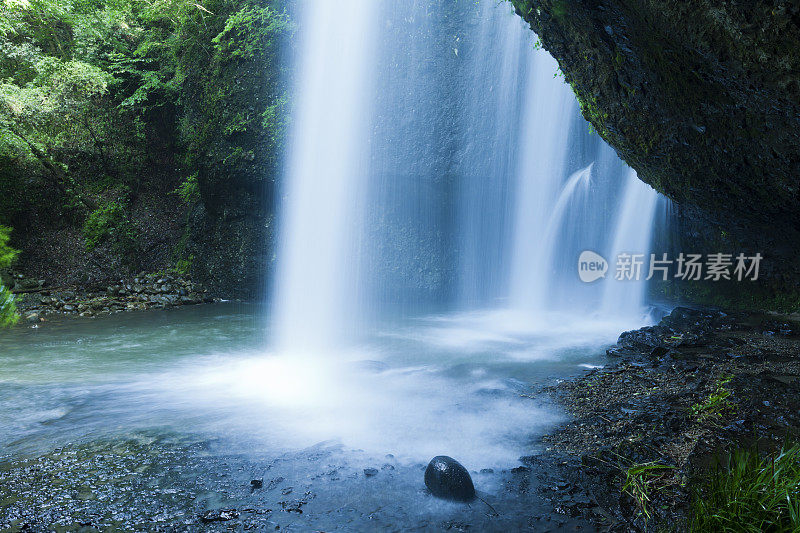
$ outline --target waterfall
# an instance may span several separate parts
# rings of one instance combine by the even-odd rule
[[[558,70],[555,61],[543,50],[528,50],[531,81],[519,88],[527,94],[527,108],[518,140],[518,162],[516,194],[516,212],[510,256],[508,307],[527,314],[534,320],[553,311],[564,311],[585,316],[610,313],[609,302],[614,301],[614,316],[640,317],[644,315],[645,280],[618,282],[612,275],[594,285],[580,283],[577,274],[577,259],[583,250],[617,251],[626,247],[635,253],[648,255],[657,193],[638,179],[596,135],[592,134],[583,119],[578,117],[575,99],[568,86],[552,74]]]
[[[371,99],[376,26],[376,3],[372,0],[338,0],[312,3],[306,6],[301,18],[300,55],[296,91],[296,111],[294,115],[281,200],[274,305],[275,342],[280,349],[323,348],[342,339],[355,317],[357,252],[357,242],[353,239],[360,227],[360,205],[367,178],[367,155],[362,148],[369,143],[369,107],[364,104]]]
[[[549,290],[555,278],[559,275],[559,271],[553,267],[555,254],[563,243],[560,233],[565,224],[565,218],[580,184],[582,193],[586,194],[590,183],[592,170],[594,162],[587,167],[576,172],[569,178],[561,190],[549,214],[549,220],[539,240],[540,252],[529,273],[529,278],[534,282],[530,284],[534,292],[528,294],[530,298],[528,306],[540,309],[554,308],[550,303],[551,294]]]
[[[656,196],[581,119],[572,89],[558,76],[558,65],[546,51],[534,47],[535,36],[506,4],[487,0],[476,3],[392,2],[380,0],[313,1],[304,1],[295,106],[281,198],[273,318],[277,348],[319,350],[354,340],[358,331],[387,316],[416,316],[433,310],[448,312],[500,307],[522,313],[529,324],[557,311],[590,318],[600,313],[631,317],[643,316],[645,282],[616,282],[611,269],[606,279],[589,285],[578,281],[577,259],[582,250],[605,252],[611,265],[618,250],[648,254]]]
[[[602,301],[602,309],[604,313],[620,315],[641,313],[645,303],[646,285],[644,281],[648,275],[649,256],[653,222],[658,200],[658,196],[652,188],[638,179],[635,171],[630,169],[626,178],[624,193],[621,200],[612,243],[607,255],[610,266]],[[615,279],[616,274],[615,269],[620,254],[631,256],[631,266],[635,261],[635,256],[642,256],[643,263],[638,274],[632,272],[633,280]]]
[[[544,250],[542,240],[547,228],[565,171],[569,134],[569,120],[577,107],[569,86],[553,77],[557,70],[557,63],[544,50],[534,50],[530,47],[528,53],[528,83],[520,89],[526,94],[526,109],[522,116],[523,127],[515,144],[518,155],[515,219],[513,245],[510,251],[510,266],[509,302],[512,308],[524,310],[541,309],[547,306],[544,300],[546,289],[550,281],[548,274],[550,265],[543,262],[543,256],[552,257],[551,250]]]
[[[458,293],[461,306],[467,308],[489,304],[508,289],[505,271],[505,256],[510,219],[508,196],[515,165],[517,148],[509,139],[517,139],[524,100],[520,87],[527,83],[526,69],[530,44],[530,32],[510,10],[499,9],[493,2],[482,2],[479,14],[480,19],[477,42],[472,53],[465,53],[466,70],[461,137],[461,156],[458,164],[459,204],[458,208],[459,278]]]

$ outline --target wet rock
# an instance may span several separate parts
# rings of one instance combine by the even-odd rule
[[[98,285],[89,290],[85,288],[64,290],[41,290],[40,295],[18,301],[18,308],[24,315],[30,312],[36,312],[42,315],[58,311],[65,314],[77,314],[83,317],[92,317],[127,310],[142,310],[152,308],[167,308],[180,305],[191,305],[203,303],[207,300],[202,291],[197,291],[189,279],[177,279],[170,276],[160,278],[156,275],[143,274],[132,280],[120,280],[105,286]],[[153,283],[158,278],[162,283]]]
[[[650,354],[651,357],[656,358],[660,358],[668,354],[670,352],[667,348],[659,346],[659,347],[654,347]]]
[[[691,496],[686,483],[686,472],[699,466],[704,468],[719,451],[751,446],[753,435],[780,446],[788,430],[800,427],[800,404],[797,400],[800,387],[800,340],[780,333],[795,322],[789,317],[764,319],[761,314],[677,309],[657,326],[623,334],[616,349],[621,356],[602,371],[582,375],[573,382],[561,382],[555,390],[576,419],[543,439],[551,450],[581,457],[580,466],[571,466],[565,471],[573,486],[567,490],[556,484],[553,502],[567,516],[603,515],[603,524],[609,516],[624,517],[625,522],[641,521],[641,511],[627,499],[619,497],[627,466],[655,462],[669,466],[661,476],[662,488],[652,493],[653,525],[641,530],[659,530],[657,523],[668,525],[685,519]],[[708,403],[723,390],[731,396],[715,406]],[[595,502],[603,510],[596,512]],[[775,334],[764,336],[766,330]],[[519,475],[520,480],[531,477]]]
[[[277,502],[281,505],[282,511],[289,513],[303,514],[302,508],[307,502],[304,500],[299,500],[294,502],[289,502],[285,501]]]
[[[284,482],[285,479],[282,477],[278,477],[271,480],[270,481],[267,487],[267,490],[271,490],[277,487],[280,483]]]
[[[447,456],[437,456],[432,459],[426,468],[424,478],[426,486],[434,496],[444,499],[466,502],[473,500],[476,496],[474,486],[468,471],[456,460]]]
[[[702,311],[684,307],[676,307],[671,313],[662,319],[663,324],[670,327],[675,330],[685,330],[700,326],[703,321],[707,318],[707,315]]]
[[[768,378],[783,385],[788,385],[794,383],[799,377],[795,375],[769,375]]]
[[[449,531],[465,532],[471,530],[471,525],[467,523],[459,521],[454,521],[450,520],[452,521],[447,521],[441,524],[442,529]]]
[[[766,320],[761,323],[762,332],[766,335],[792,336],[798,334],[797,326],[788,322],[781,322],[773,320]]]
[[[366,477],[372,477],[378,474],[378,470],[374,468],[366,468],[362,471]]]
[[[200,516],[201,521],[205,523],[224,521],[229,521],[235,519],[239,517],[239,512],[234,509],[221,509],[217,510],[210,510],[206,512]]]
[[[13,289],[18,290],[34,290],[44,285],[44,280],[38,280],[22,278],[15,280]]]
[[[253,490],[260,489],[263,487],[263,479],[254,479],[250,481],[250,485]]]
[[[625,354],[622,348],[616,346],[611,348],[607,349],[606,354],[607,356],[612,357],[619,357]]]
[[[667,333],[656,326],[652,327],[647,327],[632,331],[628,331],[621,334],[618,340],[618,347],[636,351],[649,352],[658,347],[663,347],[663,342],[660,334]]]

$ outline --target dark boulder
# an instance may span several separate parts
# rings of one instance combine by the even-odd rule
[[[426,469],[424,478],[426,486],[433,495],[440,498],[456,501],[467,502],[472,501],[476,496],[475,489],[469,473],[459,462],[449,456],[437,456],[432,459]]]
[[[619,347],[636,352],[651,352],[654,348],[663,346],[663,342],[662,337],[668,334],[670,330],[657,326],[651,326],[642,328],[638,330],[623,332],[620,336],[617,343]]]

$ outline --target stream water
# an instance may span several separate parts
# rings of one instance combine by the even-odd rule
[[[56,516],[64,525],[89,517],[101,524],[192,523],[209,508],[271,509],[273,513],[242,515],[240,520],[305,529],[433,527],[452,521],[487,527],[521,526],[534,518],[548,520],[551,512],[534,488],[543,472],[512,472],[521,458],[540,452],[539,436],[563,417],[539,395],[542,387],[604,362],[603,345],[613,341],[621,325],[593,323],[582,330],[554,322],[537,331],[507,315],[435,315],[381,324],[359,348],[339,353],[336,365],[303,365],[278,353],[263,353],[263,307],[228,304],[158,312],[133,313],[95,320],[56,319],[40,329],[15,329],[0,338],[0,470],[21,503],[0,509],[3,524],[28,512],[39,519]],[[459,507],[425,495],[421,469],[434,454],[456,455],[473,473],[478,491],[503,517],[494,517],[482,503]],[[250,479],[263,479],[265,487],[251,492]],[[292,505],[300,505],[306,513],[291,512]],[[39,475],[29,476],[31,459]],[[135,483],[127,492],[118,484]]]

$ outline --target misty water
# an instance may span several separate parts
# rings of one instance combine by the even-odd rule
[[[263,351],[262,307],[240,304],[223,304],[171,311],[135,313],[93,321],[57,320],[41,329],[19,329],[0,337],[3,391],[0,418],[0,444],[5,451],[32,453],[86,438],[107,437],[156,428],[210,438],[226,438],[242,449],[281,451],[306,448],[324,441],[335,441],[375,458],[391,453],[400,460],[418,462],[444,450],[454,453],[475,469],[512,466],[542,431],[562,417],[536,397],[541,387],[602,363],[604,345],[614,340],[614,323],[579,331],[552,324],[548,332],[516,331],[508,316],[433,316],[386,324],[359,347],[337,353],[336,362],[327,365]],[[495,320],[503,326],[481,332],[476,326]]]
[[[264,352],[263,307],[229,304],[176,310],[126,314],[95,321],[57,320],[40,329],[19,329],[0,337],[0,448],[6,461],[46,454],[60,448],[113,455],[121,443],[133,441],[159,451],[161,469],[178,472],[193,484],[231,470],[225,484],[211,483],[214,501],[192,500],[211,508],[262,505],[273,509],[292,497],[281,493],[291,486],[298,496],[310,491],[315,496],[306,515],[280,514],[275,523],[329,528],[343,523],[330,513],[345,506],[352,507],[352,524],[365,524],[367,514],[387,528],[464,517],[493,524],[517,524],[529,518],[533,508],[548,515],[536,492],[508,489],[520,457],[541,452],[540,435],[565,416],[540,396],[541,388],[603,363],[605,343],[613,342],[616,324],[595,325],[583,331],[552,324],[544,331],[517,331],[509,316],[439,315],[382,324],[358,348],[336,354],[336,363],[322,364]],[[421,466],[440,452],[458,457],[473,473],[479,494],[505,515],[502,521],[488,518],[486,506],[463,508],[425,496]],[[284,479],[273,491],[249,492],[250,479]],[[188,482],[159,477],[159,488],[168,492]],[[193,520],[198,509],[174,511],[177,518]],[[115,466],[96,467],[104,476],[112,476]],[[165,495],[159,504],[169,510],[176,504]],[[486,331],[477,328],[494,319],[498,326]],[[379,474],[366,478],[364,468],[375,468]],[[202,453],[192,452],[192,446],[202,446]],[[114,508],[113,498],[103,505]]]
[[[226,472],[227,480],[207,489],[218,496],[194,501],[204,507],[279,505],[293,494],[311,494],[305,513],[285,513],[272,519],[278,524],[327,529],[347,523],[394,528],[466,517],[473,525],[529,525],[530,516],[551,512],[533,489],[519,487],[520,457],[540,454],[542,436],[567,416],[542,393],[545,387],[604,364],[606,349],[622,331],[642,326],[652,318],[644,283],[614,281],[613,257],[620,253],[648,253],[659,199],[588,127],[554,60],[535,45],[536,37],[504,2],[469,2],[455,10],[435,9],[429,2],[325,1],[301,15],[295,71],[295,109],[278,206],[277,264],[265,305],[229,304],[161,312],[131,313],[98,320],[52,320],[37,329],[16,329],[0,337],[0,447],[6,461],[48,453],[54,449],[133,439],[158,449],[202,445],[202,452],[163,453],[161,467],[196,480]],[[477,491],[504,517],[499,519],[479,503],[465,509],[425,495],[421,469],[434,455],[453,455],[474,474]],[[611,262],[609,275],[590,285],[578,280],[577,259],[582,250],[594,250]],[[250,478],[281,479],[271,490],[248,492]],[[191,506],[164,520],[186,519],[199,509]],[[524,483],[537,483],[534,471]]]

